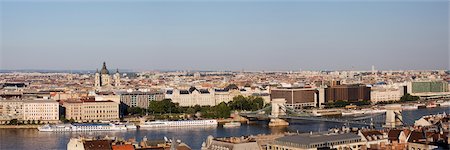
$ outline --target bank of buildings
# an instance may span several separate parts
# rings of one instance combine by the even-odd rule
[[[55,101],[49,100],[0,100],[0,123],[4,123],[4,122],[12,120],[12,119],[16,119],[20,121],[39,121],[43,123],[54,123],[59,122],[59,103]]]
[[[326,87],[308,87],[310,86],[304,87],[279,87],[271,89],[271,99],[277,99],[282,98],[286,100],[286,104],[294,106],[296,108],[308,106],[313,107],[323,107],[327,103],[333,103],[339,101],[357,102],[358,101],[371,100],[371,88],[365,85],[359,84],[351,84],[349,85],[337,85]]]
[[[267,104],[270,102],[269,94],[268,91],[257,89],[242,88],[242,89],[237,88],[231,89],[226,88],[222,89],[214,88],[201,88],[191,87],[188,89],[170,89],[166,90],[165,94],[165,98],[170,99],[175,103],[179,103],[180,106],[193,106],[197,105],[204,106],[214,106],[219,104],[223,102],[227,103],[233,100],[234,97],[239,95],[248,96],[261,96]]]

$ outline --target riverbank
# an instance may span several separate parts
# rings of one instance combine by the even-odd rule
[[[0,129],[36,129],[41,125],[0,125]]]

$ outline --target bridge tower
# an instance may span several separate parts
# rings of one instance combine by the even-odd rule
[[[271,103],[271,107],[272,109],[270,117],[269,115],[270,120],[269,125],[270,127],[277,126],[288,126],[289,124],[288,122],[282,119],[278,118],[281,115],[286,115],[286,108],[285,103],[286,105],[286,100],[284,99],[273,99]]]
[[[385,107],[387,111],[386,112],[386,121],[384,126],[382,127],[389,128],[395,128],[395,127],[403,125],[402,114],[401,116],[402,109],[400,104],[391,104],[393,105],[388,105]]]

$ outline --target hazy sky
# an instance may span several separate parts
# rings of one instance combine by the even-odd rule
[[[88,69],[93,70],[101,67],[102,62],[106,61],[110,69],[153,70],[158,69],[209,70],[349,70],[370,70],[373,64],[378,69],[390,70],[403,69],[449,69],[449,4],[448,0],[398,1],[324,1],[317,2],[307,1],[217,1],[213,2],[199,1],[184,2],[180,1],[136,1],[132,2],[110,1],[85,2],[81,1],[59,2],[1,1],[1,34],[0,69]]]

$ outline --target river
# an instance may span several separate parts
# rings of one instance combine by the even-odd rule
[[[38,132],[37,129],[0,129],[0,150],[20,150],[24,149],[29,150],[40,150],[65,149],[68,142],[71,137],[84,136],[112,136],[128,138],[136,138],[139,142],[145,135],[150,139],[163,139],[164,137],[180,139],[194,149],[200,149],[202,142],[206,139],[208,135],[212,135],[215,137],[224,137],[276,133],[289,131],[292,132],[297,132],[324,131],[330,128],[343,126],[343,123],[316,122],[310,121],[290,121],[290,125],[287,127],[283,127],[269,128],[266,121],[260,121],[253,124],[244,124],[240,127],[234,128],[224,128],[220,126],[216,127],[202,128],[204,127],[188,128],[151,129],[130,131],[112,132],[76,132],[72,133],[68,132],[64,133],[42,132]],[[410,110],[406,110],[402,113],[405,123],[410,124],[424,115],[435,114],[445,112],[450,114],[450,107],[445,108],[424,109]]]

